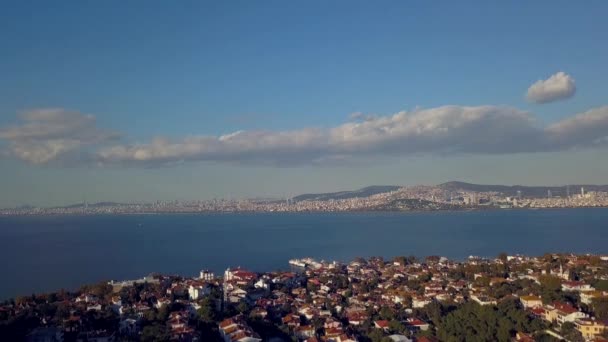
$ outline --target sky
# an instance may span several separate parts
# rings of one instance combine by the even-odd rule
[[[452,180],[491,184],[557,185],[579,183],[608,184],[608,66],[607,22],[608,5],[605,1],[463,2],[388,1],[357,1],[6,1],[0,16],[0,208],[22,205],[52,206],[88,201],[136,201],[293,196],[301,193],[355,189],[369,185],[436,184]]]

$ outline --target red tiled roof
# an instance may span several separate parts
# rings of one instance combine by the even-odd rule
[[[389,324],[390,323],[386,320],[377,320],[379,321],[375,321],[375,323],[378,327],[383,328],[388,328]]]

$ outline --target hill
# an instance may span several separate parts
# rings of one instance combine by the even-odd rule
[[[394,191],[402,187],[399,186],[369,186],[358,190],[328,193],[306,194],[298,195],[292,199],[297,202],[308,200],[314,200],[323,201],[328,200],[347,199],[361,197],[367,197],[372,195]]]
[[[585,189],[585,191],[608,191],[608,185],[584,185],[579,184],[559,186],[529,186],[515,185],[511,186],[503,185],[487,185],[466,183],[466,182],[451,181],[437,186],[445,190],[455,191],[460,190],[480,192],[498,192],[503,194],[506,196],[516,196],[518,191],[521,191],[522,197],[546,197],[549,190],[555,196],[566,196],[569,187],[570,194],[580,193],[581,187]]]

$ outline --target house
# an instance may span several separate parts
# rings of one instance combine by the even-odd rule
[[[95,296],[91,294],[83,294],[78,297],[77,297],[75,301],[76,303],[83,302],[88,303],[97,302],[98,300],[99,299]]]
[[[254,285],[255,288],[260,289],[269,290],[270,288],[270,284],[264,278],[260,278]]]
[[[102,305],[98,303],[91,303],[91,304],[87,306],[87,311],[98,311],[98,312],[102,311]]]
[[[325,338],[330,339],[335,339],[340,336],[344,333],[343,329],[340,327],[331,327],[329,328],[325,328]]]
[[[410,339],[403,335],[395,334],[387,337],[389,338],[394,342],[411,342],[414,341]]]
[[[198,283],[194,284],[191,284],[188,289],[189,298],[192,300],[196,300],[200,299],[205,296],[210,294],[210,288],[207,284],[203,284]]]
[[[582,334],[584,338],[588,339],[592,339],[597,335],[601,335],[604,331],[608,329],[608,321],[604,321],[587,318],[583,318],[581,319],[577,319],[574,323],[578,331]]]
[[[541,298],[537,296],[530,295],[528,296],[521,296],[519,299],[525,309],[530,308],[532,308],[541,307],[543,303],[542,302]]]
[[[341,335],[334,340],[337,342],[358,342],[358,340],[356,338],[356,337],[345,334],[343,334]]]
[[[414,332],[421,331],[426,331],[430,328],[428,323],[417,318],[409,318],[405,321],[405,325],[407,329]]]
[[[587,314],[579,311],[579,310],[568,304],[558,302],[554,302],[553,305],[548,305],[545,309],[545,319],[551,322],[554,322],[560,325],[566,322],[575,322],[577,319],[586,318]]]
[[[522,332],[517,332],[515,338],[515,342],[535,342],[534,338],[531,336]]]
[[[169,317],[167,324],[172,330],[176,330],[182,328],[184,328],[188,326],[188,320],[189,314],[185,312],[181,311],[177,311],[179,312],[172,312]]]
[[[302,325],[304,326],[299,326],[294,329],[295,336],[301,339],[306,339],[314,336],[315,334],[315,328],[311,325]]]
[[[168,306],[171,304],[171,300],[167,298],[158,298],[154,304],[154,307],[158,309],[159,309],[164,305]]]
[[[412,298],[412,307],[415,308],[422,308],[431,303],[431,300],[427,298],[418,296]]]
[[[289,314],[282,318],[282,320],[283,324],[287,325],[289,327],[295,327],[300,326],[301,322],[300,316],[298,315],[293,314]]]
[[[563,282],[561,286],[563,291],[578,291],[576,292],[585,291],[591,291],[595,289],[590,285],[579,281],[565,281],[567,282]]]
[[[364,312],[354,312],[347,314],[348,323],[354,325],[359,325],[363,323],[367,318],[368,317],[366,313]]]
[[[378,320],[374,322],[375,329],[376,328],[381,329],[387,332],[388,332],[389,328],[389,321],[385,320]]]
[[[229,268],[225,271],[224,278],[225,281],[233,281],[240,285],[246,285],[253,282],[257,279],[257,274],[240,268],[233,270]]]
[[[497,304],[497,300],[494,298],[488,296],[482,295],[471,295],[471,299],[481,305],[495,305]]]
[[[219,323],[219,331],[221,335],[225,342],[258,342],[262,341],[259,335],[252,330],[246,323],[242,315],[238,315],[231,318],[226,319]]]
[[[214,273],[208,270],[201,270],[200,272],[199,279],[207,281],[210,281],[214,279],[215,277]]]
[[[263,308],[259,307],[255,307],[251,312],[250,315],[256,317],[265,318],[268,314],[267,310]]]
[[[608,292],[593,290],[591,291],[584,291],[580,292],[580,296],[581,302],[585,304],[590,305],[592,304],[593,299],[598,298],[604,297],[608,297]]]

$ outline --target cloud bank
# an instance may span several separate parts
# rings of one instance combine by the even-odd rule
[[[576,90],[575,80],[569,75],[561,71],[544,80],[539,80],[530,86],[528,89],[526,97],[529,102],[541,104],[555,101],[570,98],[575,94]]]
[[[32,164],[43,164],[62,159],[66,160],[70,157],[79,158],[73,154],[79,154],[85,147],[115,140],[120,136],[116,133],[103,130],[96,127],[94,116],[58,109],[42,109],[20,113],[21,124],[0,128],[0,141],[8,141],[8,147],[3,151],[5,155],[9,155]]]
[[[434,108],[400,112],[386,116],[366,116],[364,121],[352,121],[330,128],[306,128],[288,131],[240,131],[218,136],[190,136],[175,140],[159,137],[144,143],[119,143],[117,134],[96,127],[94,117],[64,110],[40,110],[21,114],[22,124],[0,129],[0,139],[8,142],[6,152],[16,158],[35,164],[43,164],[55,161],[75,160],[102,166],[156,167],[169,166],[181,163],[203,161],[289,166],[331,163],[377,156],[484,154],[504,154],[561,151],[577,148],[602,147],[608,145],[608,106],[596,108],[544,127],[540,125],[532,114],[511,107],[499,106],[443,106]]]

